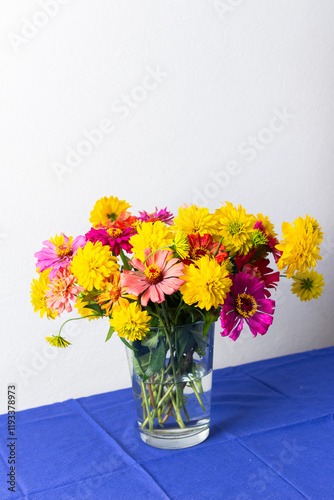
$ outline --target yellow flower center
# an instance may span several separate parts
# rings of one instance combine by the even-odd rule
[[[61,259],[68,256],[72,256],[73,253],[72,248],[65,244],[62,244],[57,247],[56,252],[59,258]]]
[[[146,269],[145,274],[148,280],[151,284],[156,284],[162,280],[162,272],[158,266],[154,264],[153,264]]]
[[[227,227],[230,234],[234,235],[236,234],[240,234],[244,229],[244,225],[242,222],[236,221],[231,221],[228,223],[228,227]]]
[[[249,317],[254,315],[257,310],[257,304],[253,296],[243,293],[239,295],[238,296],[236,300],[236,308],[237,312],[245,318]]]
[[[207,255],[211,256],[211,253],[207,248],[203,247],[198,247],[191,250],[190,257],[193,260],[197,260],[201,258],[202,256]]]
[[[118,228],[113,228],[113,227],[107,230],[107,231],[110,236],[115,239],[121,236],[122,232],[122,230]]]

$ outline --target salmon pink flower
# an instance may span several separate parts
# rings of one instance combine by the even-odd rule
[[[255,338],[257,334],[264,335],[273,321],[273,317],[275,306],[275,301],[265,298],[265,283],[256,276],[252,276],[248,273],[240,272],[235,277],[230,292],[226,298],[222,307],[221,316],[221,325],[224,330],[220,333],[223,337],[228,336],[235,341],[239,336],[243,328],[245,320]]]
[[[51,281],[60,268],[64,268],[71,263],[73,255],[76,254],[79,247],[84,247],[86,243],[85,236],[79,236],[73,240],[73,237],[67,237],[63,232],[59,237],[58,235],[43,242],[44,246],[41,251],[35,253],[34,255],[38,260],[36,264],[36,268],[40,268],[38,272],[42,272],[46,269],[51,269],[49,277]]]
[[[184,264],[176,258],[167,259],[174,253],[169,250],[156,251],[153,255],[150,255],[151,249],[149,248],[144,250],[146,262],[143,262],[137,258],[133,258],[130,263],[138,271],[130,271],[124,270],[121,276],[121,286],[125,288],[127,293],[132,294],[138,297],[141,293],[141,306],[147,306],[149,300],[158,303],[162,303],[165,299],[165,294],[170,295],[177,291],[185,281],[179,278],[183,276]]]
[[[82,287],[75,284],[75,278],[70,272],[68,268],[62,268],[57,271],[55,276],[51,283],[48,285],[50,289],[46,294],[47,306],[54,311],[56,311],[60,314],[66,309],[67,313],[72,311],[71,300],[74,304],[77,299],[77,294],[85,289]]]

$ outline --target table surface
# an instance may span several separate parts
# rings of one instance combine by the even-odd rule
[[[237,500],[262,499],[334,499],[334,347],[323,349],[213,371],[213,386],[211,432],[208,439],[195,447],[182,450],[159,450],[145,445],[139,438],[131,389],[127,389],[59,403],[23,411],[17,413],[17,435],[16,493],[8,491],[6,481],[9,470],[7,416],[0,415],[0,499],[66,500],[73,499],[211,499]]]

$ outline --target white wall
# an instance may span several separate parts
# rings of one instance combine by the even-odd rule
[[[89,214],[96,200],[107,194],[128,200],[136,210],[167,206],[174,212],[181,203],[199,203],[214,209],[226,200],[244,205],[249,212],[267,213],[280,231],[280,222],[309,214],[318,219],[325,230],[324,261],[317,267],[326,276],[327,288],[319,300],[304,304],[289,293],[289,282],[280,287],[274,323],[265,337],[253,339],[247,334],[236,344],[220,337],[217,324],[215,368],[333,345],[333,220],[332,216],[334,99],[333,94],[334,2],[330,0],[220,0],[121,0],[35,0],[1,1],[1,40],[1,196],[0,241],[1,303],[0,370],[1,390],[0,413],[6,412],[5,389],[8,383],[17,382],[19,409],[126,387],[129,381],[123,344],[115,337],[105,345],[107,322],[73,322],[74,328],[64,332],[73,345],[64,351],[46,346],[44,337],[56,332],[62,321],[51,322],[34,314],[30,302],[29,285],[35,274],[33,253],[41,249],[42,241],[62,231],[69,235],[84,234],[89,228]],[[85,155],[66,165],[68,152],[83,147],[84,133],[107,123],[113,122],[113,131],[101,134],[101,142]],[[247,144],[259,135],[256,148]],[[120,105],[131,94],[130,104]],[[237,165],[231,176],[231,160]],[[146,75],[158,70],[155,79]],[[281,113],[284,121],[273,118]],[[143,83],[151,89],[143,92]]]

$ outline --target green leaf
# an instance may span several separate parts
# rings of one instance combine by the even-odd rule
[[[140,362],[139,364],[138,358],[134,357],[133,358],[133,362],[134,370],[136,375],[139,376],[143,377],[144,376],[144,372],[141,367]]]
[[[180,358],[185,354],[192,348],[195,343],[194,337],[190,329],[189,329],[185,326],[182,328],[178,329],[175,336],[176,352],[178,358]],[[190,326],[189,324],[189,328],[191,328]]]
[[[132,346],[129,342],[127,342],[125,338],[121,337],[120,338],[120,339],[126,346],[127,347],[134,351],[136,351],[136,348]]]
[[[157,372],[164,366],[166,357],[166,351],[164,342],[161,340],[157,348],[152,352],[149,354],[152,354],[151,359],[145,371],[145,376],[144,381],[146,380],[152,375]]]
[[[105,341],[106,343],[111,337],[115,330],[114,329],[111,325],[110,327]]]
[[[150,362],[152,353],[149,350],[149,352],[141,356],[137,356],[136,352],[133,358],[134,367],[136,375],[140,375],[143,379],[145,381],[148,377],[144,375]]]
[[[99,315],[103,315],[102,311],[99,305],[95,303],[91,303],[93,304],[88,304],[83,307],[89,309],[96,311]]]
[[[146,338],[144,344],[146,347],[154,349],[157,347],[159,340],[159,331],[158,331],[153,335],[151,336]]]
[[[85,295],[81,298],[82,302],[88,302],[95,299],[99,293],[100,292],[91,292]]]
[[[204,340],[209,330],[212,323],[216,321],[219,317],[219,310],[215,309],[211,310],[209,310],[206,314],[206,315],[203,328],[203,338]]]

